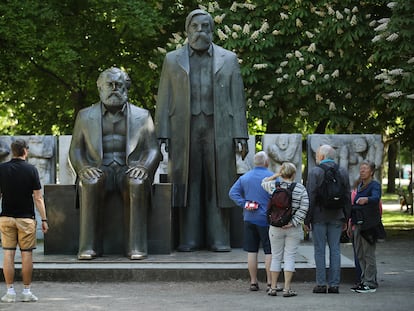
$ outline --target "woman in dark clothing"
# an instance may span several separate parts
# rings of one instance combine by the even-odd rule
[[[357,188],[357,192],[353,200],[352,213],[352,223],[355,227],[353,234],[353,241],[355,248],[356,255],[361,266],[361,284],[350,289],[360,293],[368,293],[375,292],[378,285],[377,280],[377,273],[375,252],[377,239],[381,238],[379,229],[381,225],[381,217],[379,204],[381,197],[381,186],[379,182],[372,179],[375,171],[375,164],[368,161],[363,161],[360,165],[360,182]]]

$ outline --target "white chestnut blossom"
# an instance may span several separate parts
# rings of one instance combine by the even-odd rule
[[[256,31],[255,31],[251,34],[250,38],[254,40],[257,39],[260,33],[257,29]]]
[[[323,97],[319,94],[316,94],[315,96],[315,100],[319,102],[323,101]]]
[[[280,65],[281,67],[285,67],[288,63],[288,61],[284,61],[280,63]]]
[[[352,14],[353,12],[354,14],[360,11],[358,9],[355,5],[352,10]]]
[[[328,56],[331,58],[335,56],[334,52],[332,50],[328,50]]]
[[[232,32],[232,31],[228,25],[226,25],[225,24],[224,29],[227,35],[228,34]]]
[[[349,91],[345,96],[346,99],[352,99],[352,95]]]
[[[396,6],[397,6],[398,3],[396,2],[389,2],[387,5],[388,8],[392,9]]]
[[[265,101],[261,100],[259,102],[259,107],[264,107],[265,105]]]
[[[402,96],[404,94],[400,91],[396,91],[386,94],[391,98],[397,98]]]
[[[336,11],[335,14],[337,19],[340,20],[344,18],[342,14],[338,11]]]
[[[237,2],[233,2],[233,3],[230,8],[230,9],[232,12],[236,12],[239,4]]]
[[[221,24],[226,14],[221,14],[223,15],[219,15],[215,16],[214,21],[215,23],[220,24]]]
[[[237,24],[233,24],[232,27],[234,31],[241,31],[242,29],[242,27],[241,26]]]
[[[284,20],[288,19],[290,17],[288,15],[282,12],[280,14],[281,19]]]
[[[278,30],[273,30],[272,34],[275,35],[279,35],[282,33]]]
[[[283,79],[287,80],[289,77],[289,75],[288,74],[284,74],[283,77]]]
[[[278,78],[275,80],[279,83],[282,83],[283,82],[283,78]]]
[[[335,10],[332,9],[332,7],[328,6],[328,14],[330,15],[334,15],[335,14]]]
[[[334,78],[339,77],[339,70],[337,69],[330,75]]]
[[[351,12],[352,11],[348,8],[344,8],[344,11],[348,16]]]
[[[402,75],[404,71],[403,69],[398,68],[396,69],[395,69],[388,71],[388,74],[391,75]]]
[[[254,10],[256,7],[256,5],[249,3],[244,3],[243,6],[248,9],[250,10]]]
[[[397,33],[394,33],[390,35],[385,39],[390,42],[397,40],[399,36]]]
[[[237,32],[232,32],[232,37],[233,39],[237,39],[238,37],[238,36]]]
[[[270,100],[273,96],[273,94],[268,94],[266,95],[265,95],[261,98],[264,98],[262,99],[267,101]]]
[[[370,22],[369,25],[370,27],[374,27],[377,23],[377,22],[378,21],[374,20]]]
[[[371,41],[374,43],[380,41],[382,39],[382,35],[380,34],[381,35],[376,35]]]
[[[315,43],[311,43],[307,50],[307,51],[312,53],[315,52],[316,48],[316,47]]]
[[[336,110],[336,106],[334,102],[330,102],[329,105],[329,111],[335,111]]]
[[[309,78],[309,80],[313,82],[316,81],[316,76],[312,74]]]
[[[301,84],[305,86],[306,86],[311,84],[312,83],[306,80],[301,80]]]
[[[378,20],[378,23],[385,24],[383,23],[388,23],[390,20],[390,18],[382,18]]]
[[[229,37],[220,29],[218,29],[217,32],[219,39],[223,41],[227,39]]]
[[[375,76],[375,79],[380,80],[384,80],[388,78],[388,75],[387,74],[383,72],[384,73],[379,74]]]
[[[386,84],[393,85],[397,82],[396,81],[392,79],[385,79],[383,82]]]
[[[148,66],[149,64],[150,69],[155,70],[159,67],[154,63],[150,61],[148,61]]]
[[[344,33],[345,32],[341,29],[343,28],[338,28],[337,30],[337,34],[339,34],[339,35]]]
[[[328,80],[330,78],[329,74],[325,74],[324,77],[325,80]]]
[[[317,70],[318,73],[321,74],[324,72],[324,66],[321,64],[319,64]]]
[[[254,64],[253,67],[255,69],[264,69],[268,67],[268,64],[264,63],[260,64]]]
[[[281,74],[283,71],[284,70],[280,67],[274,72],[277,74]]]
[[[166,49],[161,47],[157,47],[157,49],[160,53],[165,54],[167,53]]]
[[[324,17],[325,16],[325,12],[321,11],[315,11],[315,14],[319,16],[320,17]]]
[[[311,39],[312,38],[314,37],[314,34],[308,31],[305,31],[306,36]]]
[[[269,29],[269,25],[268,22],[265,21],[262,25],[260,29],[258,30],[262,33],[266,33]]]
[[[350,24],[353,26],[357,25],[357,19],[356,15],[353,15],[351,19]]]
[[[305,61],[304,60],[304,59],[305,58],[301,57],[297,59],[301,62]]]
[[[296,77],[299,77],[304,76],[304,71],[305,70],[301,69],[300,70],[296,72]]]
[[[303,25],[302,21],[298,18],[296,18],[295,24],[296,22],[296,27],[301,28]]]
[[[410,99],[414,99],[414,94],[408,94],[410,95],[406,95],[406,98]]]
[[[304,117],[309,115],[309,114],[304,108],[300,108],[299,113],[300,115]]]
[[[308,70],[309,70],[313,68],[315,66],[312,64],[308,64],[304,67]]]
[[[412,57],[406,62],[409,64],[410,64],[414,63],[414,57]]]
[[[388,23],[383,23],[379,25],[375,28],[374,27],[374,31],[379,32],[379,31],[383,31],[387,29]]]
[[[243,28],[243,33],[245,34],[249,34],[250,32],[250,25],[249,24],[245,24]]]
[[[295,57],[299,58],[303,56],[301,52],[297,50],[295,52]]]
[[[286,56],[286,58],[291,59],[292,58],[294,54],[292,53],[287,53]]]

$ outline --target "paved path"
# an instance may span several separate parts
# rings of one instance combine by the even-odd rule
[[[64,311],[87,310],[115,310],[119,311],[140,310],[166,310],[170,311],[203,310],[209,311],[216,310],[234,311],[267,310],[315,310],[319,311],[332,310],[344,311],[355,310],[385,310],[389,311],[412,310],[414,302],[414,239],[393,239],[377,245],[378,279],[380,285],[376,293],[366,294],[357,294],[350,291],[351,283],[341,283],[340,295],[328,294],[312,294],[313,281],[297,281],[301,277],[296,274],[292,288],[299,292],[297,297],[288,298],[266,296],[264,289],[266,284],[260,283],[261,290],[257,292],[248,292],[247,270],[246,277],[232,280],[216,281],[183,281],[178,279],[174,281],[125,282],[48,282],[35,280],[32,287],[33,291],[39,298],[38,303],[26,303],[18,302],[11,304],[0,303],[0,310],[17,310],[21,311],[52,310]],[[352,248],[350,244],[342,244],[342,253],[344,257],[352,258]],[[21,284],[16,282],[16,290],[21,291]],[[0,291],[5,288],[0,286]]]

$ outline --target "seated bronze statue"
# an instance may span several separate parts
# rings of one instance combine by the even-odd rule
[[[87,260],[100,256],[97,246],[102,238],[102,229],[98,218],[102,217],[100,210],[106,201],[107,197],[116,191],[121,194],[125,222],[123,227],[124,235],[125,255],[131,259],[142,259],[147,257],[147,210],[150,205],[151,186],[154,174],[160,160],[160,152],[155,134],[153,121],[149,112],[128,102],[128,92],[131,82],[127,73],[117,68],[111,68],[102,72],[97,81],[100,98],[100,102],[79,111],[75,122],[69,154],[70,162],[76,173],[80,208],[80,230],[78,259]]]

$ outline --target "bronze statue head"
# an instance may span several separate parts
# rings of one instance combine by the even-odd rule
[[[195,50],[199,51],[203,51],[207,50],[212,42],[213,36],[214,26],[214,22],[210,14],[203,10],[197,9],[190,12],[186,19],[185,27],[188,37],[188,41],[190,46]]]
[[[97,81],[97,85],[99,93],[100,98],[103,104],[108,107],[120,107],[126,103],[128,99],[128,91],[131,84],[130,78],[126,72],[116,67],[112,67],[107,69],[100,74]]]

